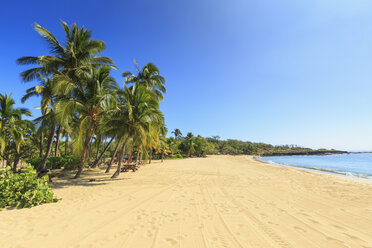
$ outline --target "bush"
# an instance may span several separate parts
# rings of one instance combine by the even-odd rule
[[[183,159],[183,156],[182,155],[178,153],[178,154],[173,155],[173,158],[179,159]]]
[[[26,158],[24,161],[29,164],[33,166],[34,168],[38,169],[38,168],[41,163],[43,159],[42,157],[36,157],[34,158]]]
[[[65,170],[70,170],[77,169],[80,161],[80,158],[68,155],[64,156],[58,157],[49,157],[47,160],[46,168],[49,169],[61,169],[63,166]],[[44,158],[38,157],[36,158],[29,158],[24,161],[28,163],[38,170],[40,169],[40,165],[43,159]]]
[[[31,207],[45,203],[57,202],[58,200],[54,195],[48,182],[49,179],[47,175],[41,178],[37,178],[36,170],[32,166],[28,166],[23,173],[13,173],[10,167],[6,167],[5,171],[0,171],[0,209],[7,206],[22,207]]]
[[[169,156],[168,160],[169,159],[183,159],[183,156],[180,154],[179,153]]]

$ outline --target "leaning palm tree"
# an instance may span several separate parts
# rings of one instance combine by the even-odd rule
[[[79,178],[81,174],[88,151],[88,147],[97,128],[104,117],[107,114],[111,111],[116,109],[116,98],[115,93],[118,88],[114,79],[110,75],[110,67],[102,67],[100,68],[91,68],[90,73],[83,76],[78,82],[74,81],[69,77],[64,74],[56,75],[55,78],[60,83],[56,85],[55,91],[59,96],[56,107],[57,118],[62,122],[65,120],[72,119],[73,117],[77,118],[79,125],[77,138],[75,142],[80,150],[82,155],[77,173],[74,178]],[[69,127],[68,123],[64,122],[65,126]]]
[[[98,57],[97,55],[105,49],[105,42],[91,39],[91,31],[83,27],[79,28],[75,22],[70,28],[67,23],[61,21],[65,34],[66,40],[62,43],[56,38],[52,32],[35,23],[34,28],[47,43],[50,48],[51,55],[31,56],[22,57],[17,60],[18,64],[23,65],[36,65],[36,67],[27,70],[21,73],[22,79],[26,82],[34,80],[39,78],[39,75],[44,73],[47,71],[53,73],[61,71],[73,80],[80,78],[81,74],[87,73],[92,66],[96,67],[105,65],[114,67],[112,60],[107,57]]]
[[[105,120],[107,119],[107,114],[105,118],[101,123],[102,124],[98,126],[97,130],[98,135],[96,135],[96,137],[98,140],[97,148],[96,157],[92,165],[92,168],[96,168],[99,164],[104,155],[111,145],[115,138],[115,135],[112,135],[106,132],[106,124]],[[100,151],[100,146],[102,142],[104,145],[104,147],[102,151]],[[108,141],[106,144],[105,140],[107,140],[108,137]]]
[[[125,146],[130,138],[135,138],[136,141],[140,140],[144,141],[146,138],[146,134],[151,130],[151,126],[155,123],[163,122],[163,115],[159,109],[159,103],[155,97],[143,86],[137,85],[127,88],[124,84],[124,90],[119,92],[119,100],[120,104],[119,108],[108,123],[108,125],[112,130],[116,130],[117,133],[121,133],[124,137],[122,143],[118,166],[116,172],[113,174],[112,179],[118,177],[120,173],[122,160],[125,152]]]
[[[47,160],[50,155],[52,148],[53,143],[53,139],[57,125],[55,117],[55,95],[53,91],[56,82],[50,79],[49,78],[48,74],[44,75],[37,71],[39,81],[40,81],[38,86],[32,87],[26,90],[26,94],[21,98],[22,104],[31,97],[34,96],[40,96],[41,98],[40,108],[42,113],[42,116],[36,119],[35,122],[40,124],[41,130],[48,126],[49,128],[49,132],[46,151],[42,161],[39,167],[44,170],[46,167]],[[42,133],[40,136],[41,142],[42,142],[43,137]]]
[[[165,83],[165,79],[164,77],[160,75],[160,71],[157,66],[156,66],[152,63],[150,63],[146,64],[141,70],[136,60],[134,60],[134,62],[136,66],[137,71],[137,75],[135,75],[129,71],[126,71],[122,73],[122,75],[125,79],[126,83],[131,84],[129,83],[137,84],[143,86],[147,89],[149,89],[152,94],[153,94],[155,98],[161,101],[163,100],[163,93],[166,93]]]

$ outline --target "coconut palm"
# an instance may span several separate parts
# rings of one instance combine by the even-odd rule
[[[11,93],[10,95],[4,94],[0,94],[0,149],[1,153],[7,162],[8,163],[13,150],[19,154],[21,146],[24,140],[24,136],[28,128],[32,128],[32,123],[28,121],[22,119],[22,115],[31,116],[31,114],[28,109],[22,108],[15,108],[15,101],[11,97]],[[5,155],[3,152],[7,146],[7,151]],[[13,168],[17,168],[16,167],[17,162]]]
[[[79,79],[81,75],[89,71],[92,66],[97,67],[106,65],[109,66],[114,67],[112,60],[107,57],[98,57],[97,55],[105,49],[105,42],[91,39],[91,31],[83,27],[79,28],[75,22],[70,28],[67,23],[61,21],[65,34],[66,39],[63,43],[59,42],[52,32],[42,27],[38,23],[34,24],[34,28],[47,43],[50,48],[51,55],[31,56],[22,57],[17,60],[18,64],[23,65],[36,65],[36,67],[27,70],[21,73],[22,79],[26,82],[38,79],[40,74],[47,72],[55,73],[57,71],[61,71],[73,80]]]
[[[10,129],[9,127],[10,141],[9,147],[12,153],[13,157],[13,171],[15,172],[17,168],[18,163],[22,156],[23,155],[27,153],[31,150],[31,146],[26,148],[21,150],[21,146],[26,142],[26,136],[29,136],[30,142],[32,147],[32,142],[31,138],[34,133],[34,126],[32,122],[28,120],[16,119],[13,124],[12,122]]]
[[[31,114],[28,109],[22,108],[14,108],[15,102],[11,97],[11,93],[10,95],[4,94],[0,94],[0,151],[3,151],[6,145],[7,141],[7,131],[11,130],[15,127],[13,126],[17,121],[22,119],[22,115],[31,116]]]
[[[41,96],[40,108],[42,113],[41,117],[36,119],[35,122],[40,123],[41,133],[48,125],[49,129],[49,134],[48,136],[46,152],[40,165],[41,170],[46,168],[47,159],[50,155],[52,148],[53,143],[53,139],[56,129],[57,124],[55,117],[55,95],[53,91],[54,85],[57,82],[50,80],[48,74],[44,75],[44,77],[42,73],[38,72],[39,86],[32,87],[26,90],[26,94],[21,98],[22,104],[23,103],[33,96]],[[41,143],[43,139],[43,134],[40,134]],[[41,146],[42,149],[42,143]]]
[[[109,173],[111,169],[113,163],[117,154],[118,148],[119,150],[120,140],[118,140],[116,146],[115,144],[114,153],[113,151],[112,156],[108,165],[106,169],[105,173]]]
[[[97,146],[97,150],[96,157],[92,165],[92,168],[96,168],[99,164],[102,158],[106,152],[107,151],[114,140],[115,138],[115,136],[112,136],[107,143],[107,145],[106,143],[103,150],[101,153],[99,149],[101,141],[100,140]],[[101,138],[102,140],[102,137]]]
[[[127,88],[124,84],[124,89],[118,93],[120,105],[119,108],[108,122],[108,125],[111,130],[116,130],[116,133],[120,133],[124,136],[121,148],[121,152],[119,158],[119,163],[117,169],[112,178],[118,177],[120,173],[122,160],[125,152],[125,146],[130,138],[136,140],[145,141],[147,134],[155,123],[163,122],[163,115],[159,109],[159,103],[155,97],[143,86],[137,85]]]
[[[79,82],[74,81],[69,77],[64,74],[55,75],[55,79],[59,82],[56,86],[55,91],[59,96],[56,107],[57,118],[62,122],[64,121],[64,125],[69,128],[69,124],[64,120],[68,120],[75,116],[78,120],[79,125],[77,134],[76,145],[82,153],[81,160],[78,171],[74,178],[79,178],[81,174],[88,151],[88,147],[93,136],[100,122],[110,111],[116,109],[116,100],[115,91],[118,89],[115,81],[110,75],[110,67],[102,67],[100,68],[91,68],[90,73],[83,76],[82,77]]]
[[[158,67],[153,64],[154,63],[150,63],[146,64],[141,70],[136,60],[134,60],[134,62],[136,66],[137,71],[137,75],[135,75],[129,71],[126,71],[122,73],[122,75],[125,79],[126,83],[130,84],[131,83],[141,85],[150,90],[150,91],[154,96],[157,99],[161,101],[163,100],[163,93],[166,93],[165,82],[165,78],[161,76]]]
[[[176,129],[178,128],[174,129],[172,132],[174,135],[176,140],[177,138],[177,140],[180,139],[182,136],[182,131],[181,133],[180,129]]]
[[[167,143],[166,138],[165,136],[167,132],[165,127],[163,127],[160,131],[159,136],[157,150],[161,155],[161,162],[163,162],[164,158],[164,156],[168,155],[168,153],[170,153],[169,147]]]
[[[37,24],[34,25],[35,30],[42,36],[49,46],[51,55],[44,55],[36,57],[32,56],[21,57],[17,60],[18,64],[25,65],[36,65],[36,67],[27,70],[21,73],[22,80],[26,82],[37,79],[43,82],[47,78],[49,86],[48,74],[63,73],[72,80],[79,81],[81,75],[89,71],[90,67],[95,66],[108,65],[113,66],[113,62],[108,57],[97,57],[97,55],[105,49],[105,45],[103,41],[91,40],[91,31],[84,28],[79,28],[75,22],[70,28],[65,22],[61,21],[66,36],[66,40],[63,44],[59,42],[53,33]],[[50,154],[56,127],[56,123],[52,113],[45,112],[49,106],[53,106],[54,95],[50,88],[45,85],[41,85],[29,89],[23,99],[23,101],[34,95],[42,94],[42,112],[46,118],[42,120],[51,122],[46,153],[40,167],[45,168],[47,159]],[[58,148],[59,132],[57,133],[56,152]],[[61,130],[59,126],[58,130]]]
[[[186,136],[187,152],[188,150],[189,157],[191,157],[191,155],[194,151],[195,153],[195,148],[194,135],[190,132],[188,132]]]

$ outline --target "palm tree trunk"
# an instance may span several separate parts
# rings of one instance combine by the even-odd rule
[[[109,173],[110,170],[113,162],[115,158],[117,151],[119,147],[119,140],[116,146],[113,154],[109,164],[105,172],[105,173]]]
[[[90,141],[94,133],[94,129],[91,129],[90,131],[91,133],[88,132],[85,139],[84,143],[83,152],[80,164],[79,165],[78,170],[74,178],[75,179],[79,178],[82,172],[84,166],[85,160],[88,154],[89,147]]]
[[[150,149],[149,163],[150,164],[151,164],[153,151],[154,150]]]
[[[138,149],[136,156],[136,161],[135,162],[137,168],[139,161],[140,149]]]
[[[67,155],[67,151],[68,141],[68,135],[66,135],[65,146],[65,157]]]
[[[101,137],[99,137],[97,148],[96,156],[96,160],[97,162],[100,147],[101,143]]]
[[[136,154],[136,157],[135,162],[136,164],[138,160],[139,148]]]
[[[39,157],[42,157],[43,155],[43,136],[44,138],[43,133],[41,130],[40,137],[40,141],[39,145],[40,155]]]
[[[112,142],[114,138],[115,137],[112,137],[109,142],[106,146],[103,151],[100,155],[101,156],[97,157],[92,166],[92,168],[94,168],[98,165],[99,161],[100,161],[107,150]],[[98,151],[97,154],[98,156]]]
[[[130,152],[127,162],[128,166],[132,161],[133,153],[133,147],[130,151]]]
[[[13,164],[13,172],[16,172],[18,163],[20,159],[19,155],[16,155],[16,157]]]
[[[56,134],[56,139],[55,150],[55,154],[54,154],[56,158],[58,156],[58,152],[60,139],[61,126],[58,126]]]
[[[47,148],[47,150],[44,156],[43,160],[40,165],[41,170],[42,169],[46,169],[46,166],[47,160],[50,154],[52,147],[53,139],[55,131],[56,125],[55,121],[53,121],[53,122],[48,139]]]
[[[164,155],[162,151],[161,156],[161,161],[162,163],[164,159]]]
[[[122,146],[122,148],[119,158],[118,166],[116,171],[111,178],[116,178],[120,175],[121,169],[121,165],[125,151],[125,146],[129,138],[129,135],[125,140]]]

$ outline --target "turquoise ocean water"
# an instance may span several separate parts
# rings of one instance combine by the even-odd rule
[[[318,156],[288,156],[266,157],[260,157],[259,159],[265,162],[287,166],[302,168],[302,169],[315,170],[347,176],[363,178],[368,179],[372,179],[372,153],[351,153],[349,154],[328,155]]]

